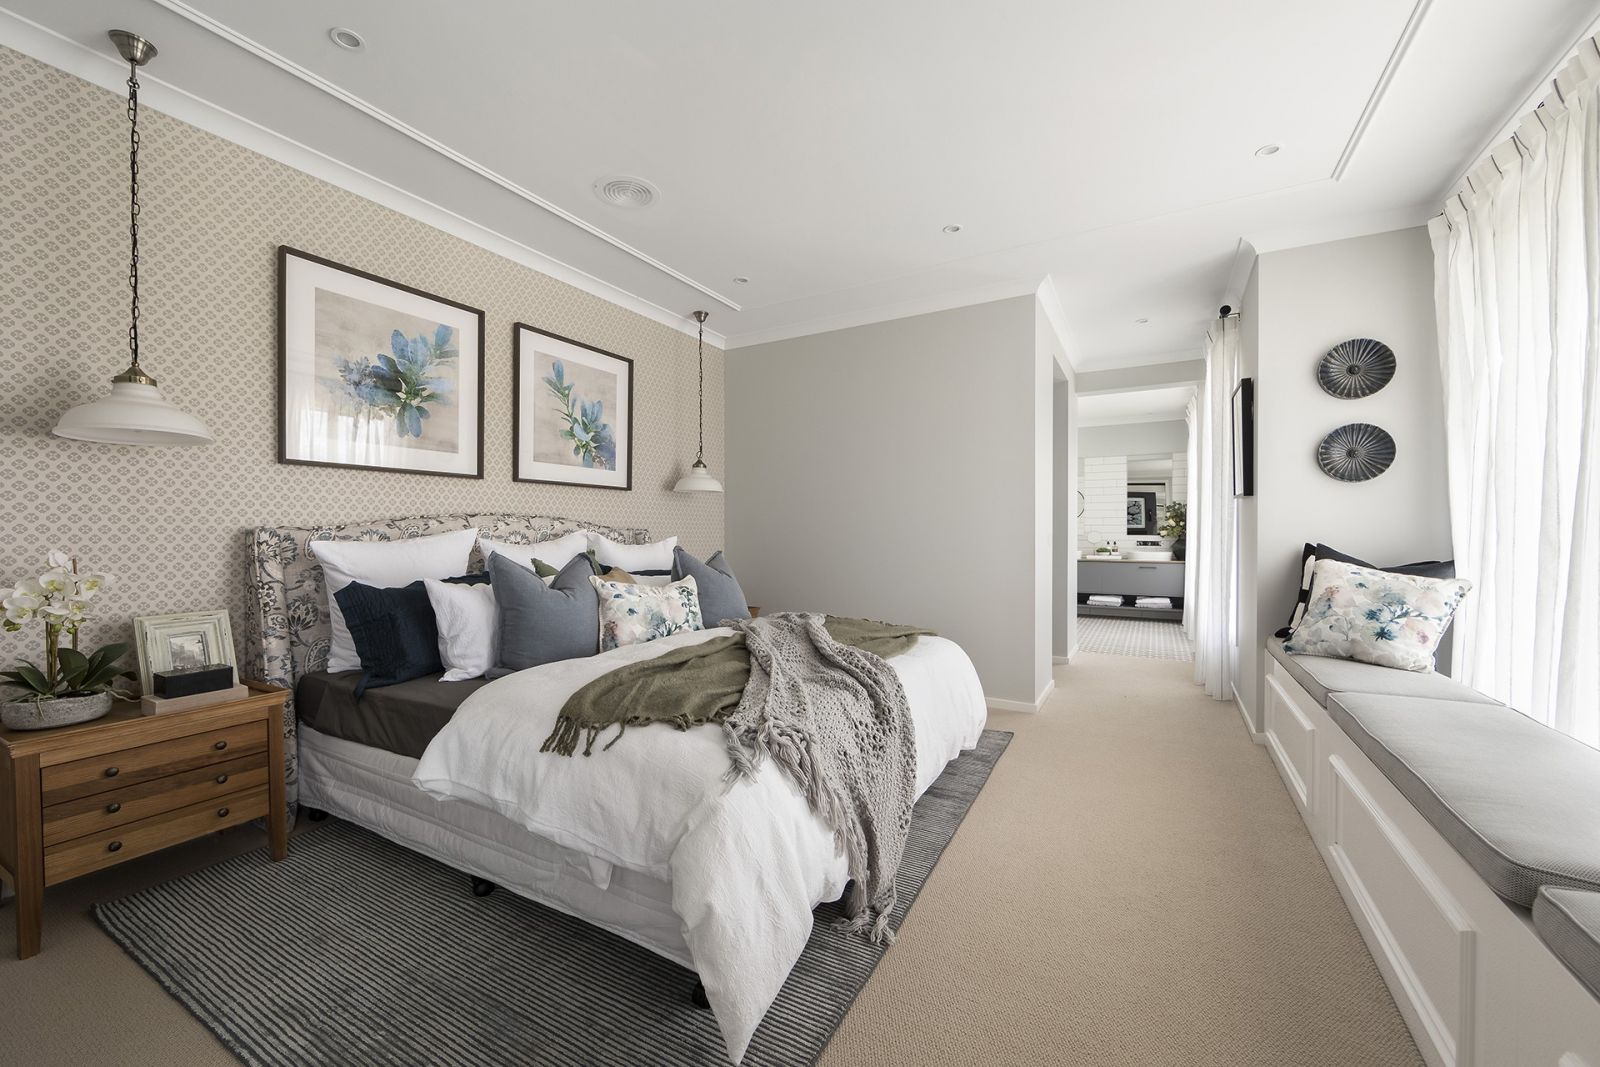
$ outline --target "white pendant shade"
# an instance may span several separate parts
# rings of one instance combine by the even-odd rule
[[[723,485],[710,474],[709,470],[703,462],[696,462],[689,473],[677,481],[674,487],[674,492],[710,492],[719,493],[723,491]]]
[[[210,444],[213,439],[204,423],[167,402],[156,385],[122,381],[112,383],[111,396],[67,409],[52,432],[57,436],[75,440],[114,444],[179,446]]]

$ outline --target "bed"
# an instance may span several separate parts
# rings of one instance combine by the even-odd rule
[[[495,515],[422,518],[319,528],[261,528],[253,544],[258,615],[246,632],[257,673],[293,691],[297,714],[285,717],[294,759],[290,794],[299,805],[330,812],[468,874],[589,922],[697,972],[735,1064],[810,933],[810,908],[841,896],[847,881],[845,862],[827,829],[773,764],[735,791],[711,783],[728,767],[720,730],[631,729],[612,751],[589,759],[541,755],[538,750],[568,692],[611,668],[728,631],[707,630],[519,672],[493,682],[442,683],[428,678],[356,695],[352,675],[327,675],[328,615],[319,567],[305,546],[314,538],[395,539],[475,526],[497,540],[538,542],[581,527],[630,545],[647,541],[645,530],[615,529],[560,518]],[[917,735],[917,795],[927,788],[949,760],[976,743],[987,714],[976,673],[958,645],[926,637],[892,663],[906,690]]]

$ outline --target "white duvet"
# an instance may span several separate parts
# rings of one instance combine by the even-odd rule
[[[565,757],[539,752],[567,698],[581,686],[612,669],[732,632],[722,628],[683,634],[590,657],[544,665],[499,679],[471,695],[424,752],[413,779],[427,793],[485,805],[540,835],[592,857],[591,874],[603,889],[615,864],[667,879],[689,949],[733,1061],[737,1063],[808,939],[815,905],[840,897],[847,880],[846,865],[829,832],[781,770],[768,760],[755,777],[728,788],[722,780],[729,767],[720,729],[703,727],[680,732],[661,725],[630,728],[607,753],[598,751],[615,733],[605,732],[592,757]],[[918,796],[953,757],[977,743],[987,712],[977,673],[962,648],[943,638],[922,637],[909,652],[889,660],[904,684],[916,730]]]

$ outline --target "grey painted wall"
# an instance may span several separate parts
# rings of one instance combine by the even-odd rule
[[[1432,255],[1426,231],[1421,227],[1261,255],[1252,282],[1258,292],[1244,304],[1245,319],[1255,319],[1255,335],[1246,330],[1244,371],[1257,377],[1257,499],[1241,512],[1241,527],[1254,531],[1241,542],[1241,572],[1246,584],[1240,630],[1241,694],[1258,725],[1262,701],[1260,651],[1265,637],[1287,620],[1297,590],[1300,550],[1306,541],[1322,541],[1382,565],[1449,557],[1451,543],[1446,482],[1444,423],[1434,315]],[[1325,394],[1315,380],[1316,361],[1335,343],[1353,337],[1373,337],[1391,345],[1399,361],[1395,378],[1383,391],[1363,400],[1341,400]],[[1330,429],[1359,420],[1388,429],[1397,443],[1397,459],[1386,473],[1364,483],[1341,483],[1322,474],[1314,462],[1317,443]]]
[[[1034,297],[1022,297],[738,349],[727,360],[729,450],[726,504],[728,553],[750,600],[768,610],[815,610],[925,624],[956,640],[971,655],[990,698],[1033,703],[1050,665],[1036,662],[1050,636],[1039,633],[1038,612],[1049,618],[1050,574],[1040,572],[1038,535],[1052,523],[1038,508],[1050,495],[1050,425],[1036,426],[1036,410],[1050,411],[1050,394],[1037,398],[1040,368]],[[1046,455],[1037,456],[1042,431]]]
[[[1190,382],[1204,382],[1206,363],[1204,357],[1082,373],[1076,377],[1079,394],[1129,391]]]
[[[1188,424],[1182,419],[1174,421],[1151,422],[1079,427],[1079,458],[1106,456],[1130,456],[1182,453],[1187,450]]]

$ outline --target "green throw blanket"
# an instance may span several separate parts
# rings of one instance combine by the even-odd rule
[[[667,723],[683,731],[698,725],[723,723],[738,707],[750,676],[750,658],[743,634],[737,634],[674,650],[653,659],[623,666],[583,686],[569,698],[542,750],[571,757],[583,739],[583,755],[590,755],[599,734],[614,726],[618,733],[604,748],[609,748],[628,726]],[[920,635],[932,635],[934,631],[861,619],[828,616],[825,625],[832,639],[888,659],[911,649]]]

